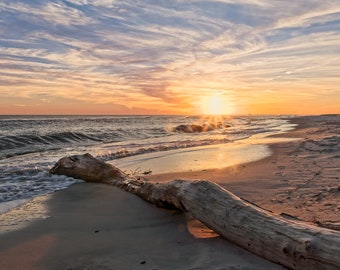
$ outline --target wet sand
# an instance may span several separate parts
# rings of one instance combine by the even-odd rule
[[[31,223],[23,229],[0,235],[0,253],[1,269],[74,269],[129,269],[133,270],[138,269],[285,269],[280,266],[269,262],[250,253],[221,238],[211,231],[192,222],[181,212],[161,209],[147,203],[133,195],[114,187],[99,184],[82,183],[74,185],[68,189],[56,193],[46,202],[49,214],[48,218]]]

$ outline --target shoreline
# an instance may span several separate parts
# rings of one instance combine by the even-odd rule
[[[305,116],[292,118],[292,122],[299,125],[294,129],[283,134],[274,135],[269,138],[283,137],[288,138],[301,138],[286,142],[276,142],[268,145],[273,153],[266,158],[253,162],[244,163],[229,167],[188,172],[172,173],[156,175],[150,175],[144,178],[150,181],[168,181],[173,179],[208,180],[215,182],[238,196],[276,214],[288,215],[309,223],[334,229],[340,230],[340,218],[338,214],[340,209],[340,147],[340,115],[334,116]]]
[[[175,173],[191,172],[210,169],[219,169],[245,163],[254,162],[267,157],[271,155],[270,144],[281,142],[287,142],[296,140],[298,138],[286,138],[285,134],[293,129],[293,124],[288,122],[287,124],[281,126],[281,130],[257,134],[246,138],[225,143],[199,146],[163,151],[152,153],[147,153],[114,160],[107,162],[129,174],[140,176],[151,174],[156,175],[161,175]]]
[[[271,131],[273,132],[258,134],[249,138],[226,143],[183,148],[153,153],[148,153],[114,160],[109,163],[119,168],[129,174],[129,173],[139,177],[138,172],[143,174],[143,172],[161,175],[169,173],[184,174],[201,170],[210,170],[210,168],[222,168],[256,161],[262,159],[271,155],[269,144],[278,142],[294,140],[294,138],[283,138],[284,132]],[[31,220],[37,219],[45,217],[43,206],[39,209],[37,201],[44,201],[44,198],[54,193],[43,194],[36,197],[5,202],[0,206],[0,216],[3,220],[0,224],[0,232],[7,231],[22,227],[22,224],[26,224]],[[22,209],[25,208],[25,204],[34,204],[36,213],[25,213]],[[287,123],[281,128],[284,130],[291,129],[292,124]],[[272,138],[267,134],[278,134],[277,138]],[[12,221],[6,224],[6,220]],[[232,154],[232,159],[229,158]]]
[[[256,256],[223,239],[204,226],[189,219],[183,213],[156,208],[133,195],[111,186],[99,184],[77,183],[68,188],[43,197],[45,200],[23,207],[23,212],[35,211],[39,204],[46,207],[45,217],[29,220],[18,230],[0,234],[0,260],[7,269],[120,269],[188,269],[192,268],[209,269],[233,268],[242,269],[284,269],[284,268]],[[142,176],[150,181],[166,181],[176,179],[202,179],[214,181],[238,196],[276,214],[335,229],[340,229],[340,222],[338,214],[340,207],[340,151],[339,146],[340,116],[314,117],[293,117],[299,127],[277,137],[302,138],[298,140],[270,144],[273,153],[268,157],[254,162],[240,164],[225,168]]]

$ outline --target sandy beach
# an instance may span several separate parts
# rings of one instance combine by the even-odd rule
[[[217,183],[238,196],[277,214],[286,214],[304,221],[331,228],[340,229],[340,179],[340,115],[336,116],[315,116],[294,118],[292,122],[299,125],[296,129],[287,133],[274,136],[288,138],[299,138],[299,140],[269,144],[273,154],[259,161],[227,167],[227,168],[155,175],[146,177],[151,181],[167,181],[173,179],[207,179]]]
[[[99,184],[80,183],[62,191],[57,192],[34,204],[28,205],[22,209],[28,213],[37,211],[37,204],[45,207],[45,212],[41,217],[28,222],[25,227],[0,234],[0,261],[2,269],[173,269],[284,269],[283,267],[260,258],[223,239],[207,228],[192,220],[180,212],[160,209],[143,201],[137,197],[113,187]],[[151,181],[166,181],[176,179],[202,179],[214,181],[238,196],[276,214],[335,229],[340,229],[340,147],[340,116],[298,117],[291,120],[299,126],[295,130],[275,137],[300,138],[296,140],[270,144],[271,155],[258,161],[218,168],[142,176]],[[7,217],[1,214],[2,219]]]

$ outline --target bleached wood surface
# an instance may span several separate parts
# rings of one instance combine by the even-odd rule
[[[185,211],[225,238],[255,254],[293,269],[326,269],[340,269],[340,232],[310,225],[305,223],[288,220],[274,215],[243,200],[219,186],[209,181],[195,181],[175,180],[165,183],[151,183],[136,179],[127,175],[117,168],[96,159],[89,154],[61,158],[49,173],[65,175],[91,182],[105,183],[113,185],[135,194],[147,201],[161,207]]]

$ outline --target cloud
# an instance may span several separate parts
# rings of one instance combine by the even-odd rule
[[[49,23],[55,25],[61,25],[65,26],[76,25],[85,25],[91,23],[92,20],[84,15],[82,11],[68,6],[61,1],[57,1],[53,2],[43,2],[43,4],[37,5],[30,5],[25,3],[15,2],[0,2],[0,10],[3,11],[8,12],[20,17],[31,24],[32,23],[41,24],[41,22]]]
[[[0,93],[8,92],[19,97],[35,97],[43,91],[50,98],[67,98],[84,102],[122,104],[129,103],[129,107],[157,106],[173,108],[178,104],[189,107],[197,102],[197,95],[206,95],[210,92],[222,91],[236,102],[265,99],[261,96],[283,96],[289,93],[300,96],[316,96],[320,93],[332,93],[339,98],[334,86],[339,84],[339,55],[340,25],[339,21],[340,5],[337,1],[318,1],[314,0],[293,2],[288,5],[285,1],[233,0],[178,0],[174,1],[136,0],[117,1],[107,0],[62,0],[48,1],[4,1],[0,3],[0,55]]]
[[[309,27],[314,24],[337,20],[340,10],[339,4],[335,2],[331,1],[319,2],[312,1],[302,6],[300,1],[292,5],[291,9],[281,9],[285,12],[280,12],[274,27],[280,29],[280,28],[305,27]],[[299,2],[301,4],[295,4]]]
[[[100,7],[105,7],[110,8],[114,7],[117,1],[115,0],[67,0],[68,3],[70,3],[78,5],[90,5]]]

